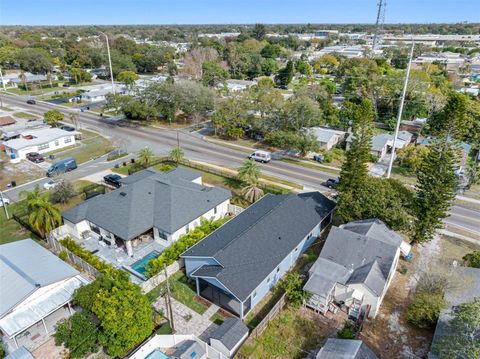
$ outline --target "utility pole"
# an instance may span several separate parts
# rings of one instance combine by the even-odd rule
[[[115,96],[115,86],[113,76],[112,64],[111,59],[110,49],[109,45],[109,41],[108,37],[105,33],[101,32],[105,37],[106,41],[108,58],[109,62],[110,73],[111,77],[112,91]]]
[[[0,199],[4,209],[6,218],[7,220],[11,219],[9,217],[8,208],[7,210],[7,205],[4,200],[3,193],[4,192],[0,191]]]
[[[171,296],[169,283],[169,279],[168,272],[166,268],[166,265],[164,265],[164,271],[166,279],[167,289],[168,305],[168,309],[170,316],[170,321],[172,332],[173,333],[175,332],[174,323],[173,313],[172,309],[171,300]]]
[[[3,91],[6,92],[6,86],[4,81],[3,74],[1,68],[0,69],[0,78],[2,82]],[[0,96],[0,107],[3,107],[3,98],[4,97]]]
[[[399,108],[395,130],[391,155],[387,172],[387,178],[390,178],[393,164],[395,156],[395,147],[401,121],[403,110],[406,93],[408,85],[411,66],[413,56],[414,46],[414,41],[412,40],[411,48],[410,51],[409,60],[406,72],[403,90]]]

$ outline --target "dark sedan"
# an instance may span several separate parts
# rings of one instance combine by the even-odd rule
[[[121,187],[121,182],[120,182],[122,178],[120,175],[116,174],[110,174],[103,177],[105,183],[114,187],[117,188]]]
[[[34,152],[31,152],[26,154],[26,158],[32,162],[36,163],[40,163],[45,161],[44,160],[43,156],[38,153]]]

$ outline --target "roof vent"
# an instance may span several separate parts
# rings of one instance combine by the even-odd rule
[[[123,197],[127,196],[127,193],[125,192],[120,192],[120,195]]]
[[[282,239],[280,235],[278,238],[280,241]]]

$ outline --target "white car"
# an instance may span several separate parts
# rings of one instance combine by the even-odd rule
[[[9,205],[10,204],[10,200],[4,196],[3,197],[3,203],[0,197],[0,207],[3,207],[5,202],[6,205]]]
[[[54,188],[61,182],[57,180],[57,181],[54,180],[50,180],[43,185],[43,186],[45,190],[49,190]]]

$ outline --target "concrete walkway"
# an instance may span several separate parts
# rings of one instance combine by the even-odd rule
[[[194,335],[202,338],[207,338],[210,333],[218,327],[217,325],[209,320],[211,316],[218,311],[219,307],[213,303],[203,314],[199,314],[173,298],[172,299],[172,306],[174,325],[176,334],[189,335]],[[158,310],[162,310],[166,317],[168,312],[164,297],[159,297],[153,306]]]

